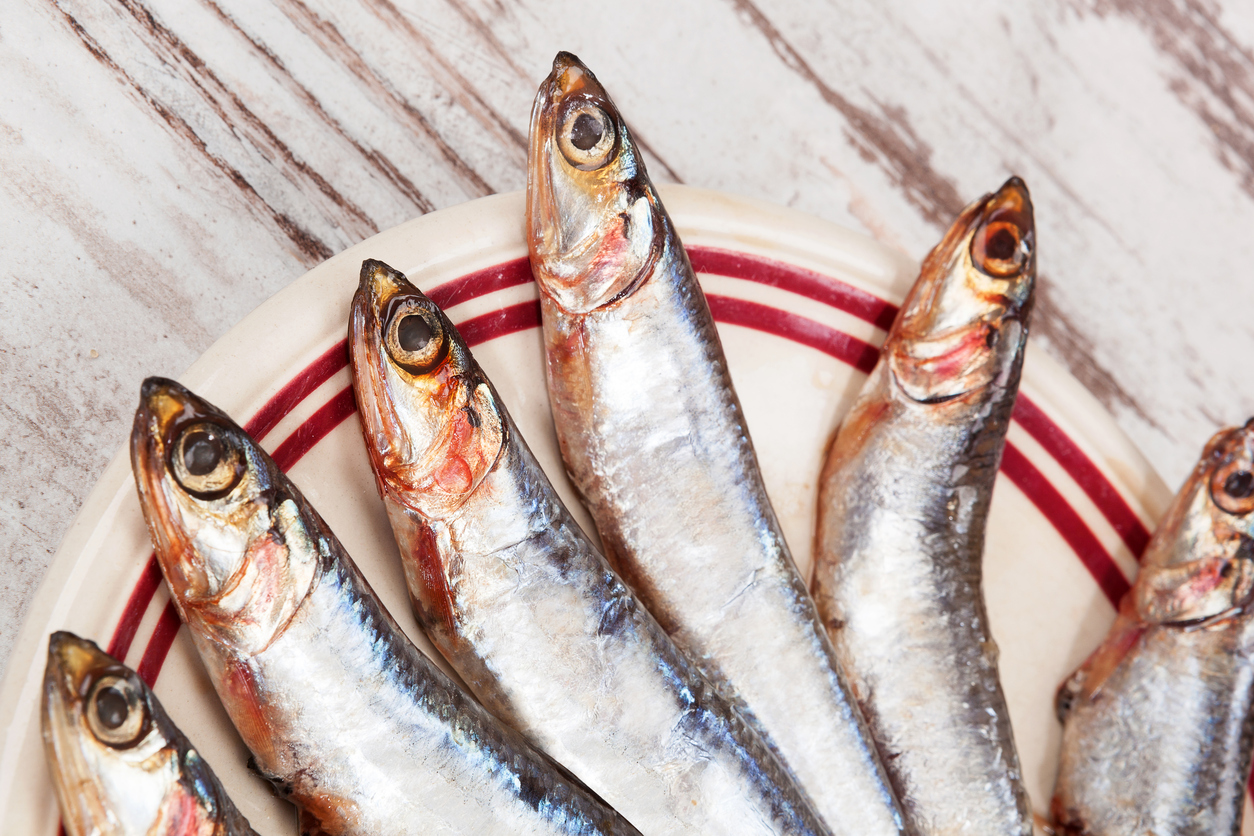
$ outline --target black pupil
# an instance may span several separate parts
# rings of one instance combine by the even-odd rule
[[[1254,474],[1249,471],[1239,471],[1229,475],[1224,484],[1224,490],[1229,496],[1239,499],[1249,497],[1254,491]]]
[[[431,340],[434,334],[433,329],[420,315],[410,315],[403,318],[400,322],[397,329],[397,340],[400,347],[407,352],[418,352],[425,348]]]
[[[570,139],[572,145],[581,150],[586,151],[597,145],[603,137],[603,127],[601,121],[588,113],[582,113],[577,116],[572,127]]]
[[[184,464],[189,474],[197,476],[205,475],[213,472],[222,459],[223,451],[222,441],[216,436],[208,431],[198,430],[189,434],[184,443]]]
[[[109,687],[100,691],[96,698],[96,709],[99,722],[108,729],[116,729],[123,725],[129,712],[129,707],[125,696],[117,688]]]
[[[986,242],[985,253],[992,258],[999,260],[1008,260],[1013,256],[1017,248],[1017,240],[1015,235],[1009,230],[1002,228],[993,233]]]

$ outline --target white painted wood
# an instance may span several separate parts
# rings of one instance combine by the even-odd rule
[[[148,374],[176,375],[245,313],[327,255],[422,212],[524,185],[524,144],[531,98],[556,49],[571,49],[594,67],[647,147],[653,177],[776,201],[861,230],[919,259],[960,206],[1017,172],[1029,182],[1037,205],[1042,281],[1034,338],[1092,388],[1171,483],[1178,483],[1212,430],[1254,414],[1254,284],[1246,275],[1254,259],[1254,15],[1249,5],[1157,0],[1097,0],[1008,6],[983,0],[963,4],[721,0],[603,4],[482,0],[9,0],[0,19],[0,322],[0,427],[8,443],[0,451],[0,664],[51,554],[106,460],[126,439],[139,382]]]

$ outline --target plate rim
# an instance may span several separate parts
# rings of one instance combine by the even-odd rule
[[[839,280],[895,305],[918,272],[917,262],[861,233],[788,207],[717,191],[665,183],[658,189],[682,237],[722,240],[727,247],[748,252],[769,250],[769,258],[806,269],[817,269],[818,263],[836,264],[849,274]],[[0,725],[5,731],[0,757],[0,819],[7,813],[22,735],[39,678],[30,673],[47,640],[47,629],[61,603],[73,597],[65,594],[86,571],[93,539],[105,536],[101,523],[132,490],[128,445],[125,441],[103,470],[62,539],[27,610],[0,683]],[[1044,351],[1029,342],[1023,388],[1051,404],[1064,402],[1085,416],[1082,422],[1051,415],[1148,529],[1172,495],[1165,483],[1098,400]],[[489,196],[423,215],[373,235],[304,272],[242,318],[200,355],[178,379],[194,389],[204,387],[240,350],[241,335],[278,316],[296,299],[340,274],[345,262],[383,256],[419,231],[472,228],[485,212],[516,216],[521,228],[525,195],[522,191]],[[487,238],[470,234],[456,248],[431,256],[423,269],[454,273],[477,261],[480,266],[499,263],[481,246]],[[1112,453],[1138,471],[1142,484],[1131,485],[1102,465],[1094,451]],[[762,221],[784,231],[779,241],[762,237]],[[271,398],[282,384],[281,380],[266,396]],[[897,298],[883,298],[888,290]]]

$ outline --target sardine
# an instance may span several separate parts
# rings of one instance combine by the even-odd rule
[[[527,219],[531,264],[540,289],[550,399],[564,463],[596,522],[606,555],[685,654],[763,735],[814,802],[815,808],[835,833],[897,834],[902,827],[901,815],[768,499],[712,317],[672,222],[660,202],[622,117],[590,71],[573,56],[561,52],[536,98],[531,125]]]
[[[237,809],[206,762],[175,725],[147,685],[131,670],[92,643],[64,630],[51,635],[44,679],[41,720],[48,765],[67,836],[257,836],[244,816]]]
[[[764,744],[679,651],[578,527],[531,453],[499,397],[448,318],[402,275],[377,261],[365,261],[350,320],[350,347],[355,391],[377,484],[391,518],[417,617],[436,646],[483,704],[572,772],[646,834],[814,834],[824,832],[803,795]]]
[[[1198,464],[1170,506],[1146,550],[1136,582],[1122,600],[1118,616],[1104,642],[1059,690],[1057,706],[1064,737],[1052,810],[1059,832],[1071,836],[1214,836],[1239,834],[1254,738],[1254,418],[1243,427],[1223,430],[1209,442]]]
[[[881,349],[880,358],[830,448],[820,480],[813,594],[911,825],[923,834],[1030,834],[1032,819],[997,670],[997,649],[989,629],[982,589],[982,558],[988,509],[1019,382],[1035,277],[1033,208],[1025,184],[1015,178],[966,208],[928,256]]]
[[[151,378],[144,383],[132,435],[132,461],[141,502],[165,580],[223,704],[262,773],[300,809],[310,829],[319,827],[327,836],[436,833],[635,834],[635,829],[456,686],[405,637],[321,518],[258,445],[226,415],[173,381]]]

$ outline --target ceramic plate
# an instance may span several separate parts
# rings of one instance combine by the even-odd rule
[[[381,259],[408,275],[447,311],[496,385],[540,461],[584,526],[592,529],[560,467],[543,378],[538,296],[525,259],[522,193],[485,198],[415,219],[358,244],[307,273],[245,318],[191,367],[181,381],[243,422],[323,514],[395,616],[424,650],[435,656],[410,613],[394,542],[370,473],[349,384],[345,339],[348,307],[364,257]],[[1029,346],[1022,387],[992,506],[984,567],[988,608],[1027,784],[1038,812],[1047,808],[1061,735],[1051,707],[1056,685],[1095,647],[1113,618],[1113,605],[1136,572],[1136,559],[1171,493],[1094,399],[1043,353]],[[803,574],[809,571],[816,482],[825,444],[860,387],[918,265],[865,237],[789,209],[672,185],[661,189],[710,301],[776,510]],[[5,731],[0,761],[0,817],[7,832],[55,835],[59,816],[45,768],[37,714],[48,634],[64,628],[91,638],[140,671],[261,834],[290,835],[293,813],[245,768],[247,756],[206,677],[155,568],[124,449],[110,463],[59,549],[18,640],[0,696],[0,722]]]

